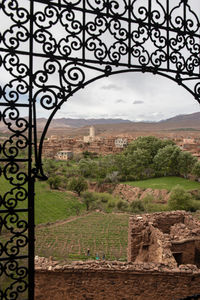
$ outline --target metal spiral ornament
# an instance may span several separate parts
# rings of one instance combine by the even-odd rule
[[[200,23],[199,16],[191,9],[190,0],[179,0],[175,1],[165,0],[62,0],[0,0],[0,75],[0,124],[7,133],[3,139],[0,138],[0,186],[5,188],[0,188],[0,299],[34,299],[34,190],[35,178],[46,179],[42,166],[42,150],[43,142],[51,120],[64,103],[79,90],[98,79],[125,72],[148,72],[167,77],[183,87],[193,96],[196,101],[200,102]],[[49,113],[49,117],[39,140],[37,130],[37,114],[39,108]]]

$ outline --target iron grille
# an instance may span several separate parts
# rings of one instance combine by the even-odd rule
[[[36,178],[46,179],[42,167],[42,145],[50,123],[55,114],[68,99],[79,90],[98,79],[125,72],[148,72],[169,78],[187,90],[196,100],[200,102],[200,27],[199,19],[186,0],[173,1],[167,0],[146,0],[146,5],[142,6],[140,0],[0,0],[0,68],[1,72],[0,85],[0,124],[8,131],[4,137],[0,137],[0,182],[1,186],[0,203],[0,230],[1,234],[0,249],[0,274],[1,278],[0,299],[34,299],[34,186]],[[37,130],[37,110],[49,111],[49,117],[39,140]]]

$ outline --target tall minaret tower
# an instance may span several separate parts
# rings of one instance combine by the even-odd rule
[[[89,136],[93,138],[95,137],[95,130],[94,126],[91,126],[90,128],[90,132]]]

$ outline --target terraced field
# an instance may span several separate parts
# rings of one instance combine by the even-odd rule
[[[36,228],[36,255],[48,257],[52,255],[54,259],[68,261],[82,259],[82,260],[89,259],[95,259],[97,253],[101,259],[104,253],[106,259],[113,260],[126,260],[127,254],[128,226],[128,222],[129,214],[106,214],[94,212],[85,216],[77,217],[76,220],[68,221],[45,227],[40,227]],[[90,257],[87,256],[87,249],[90,249]]]
[[[76,210],[78,206],[80,213],[85,210],[85,206],[80,202],[78,198],[74,196],[71,192],[54,190],[53,191],[49,189],[47,182],[37,181],[35,189],[36,196],[35,197],[35,221],[36,225],[41,223],[54,222],[58,220],[64,220],[71,216],[76,215]],[[3,194],[9,191],[12,193],[8,194],[7,198],[13,196],[12,192],[13,186],[8,183],[3,177],[0,177],[0,195],[5,195]],[[27,198],[22,201],[18,201],[17,208],[27,208]],[[20,213],[21,217],[26,220],[27,218],[27,213]]]

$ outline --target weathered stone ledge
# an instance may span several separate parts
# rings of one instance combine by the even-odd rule
[[[123,272],[144,273],[148,272],[149,273],[169,273],[173,274],[175,273],[196,274],[200,274],[200,270],[194,265],[181,265],[176,268],[171,268],[165,264],[147,263],[137,264],[130,262],[106,261],[88,261],[84,262],[80,261],[69,264],[59,265],[59,262],[49,260],[45,258],[40,258],[36,257],[36,264],[35,268],[36,272],[41,272],[45,271],[58,272],[63,271],[61,272],[75,271],[73,272],[79,271],[79,272],[83,271],[87,271],[87,270],[96,272],[100,271],[119,271]]]

